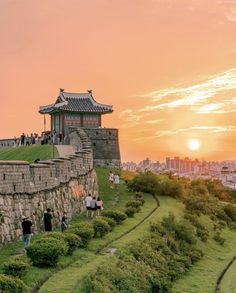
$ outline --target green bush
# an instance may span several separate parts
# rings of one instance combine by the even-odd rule
[[[51,237],[42,237],[42,238],[35,240],[32,244],[31,243],[27,249],[27,254],[35,266],[54,266],[57,264],[58,260],[61,255],[65,255],[68,251],[68,248],[64,241],[65,240],[61,240]]]
[[[107,211],[103,211],[102,214],[103,216],[111,218],[115,220],[117,224],[119,224],[127,218],[127,215],[124,213],[120,211],[116,210],[112,211],[114,210],[109,210]]]
[[[87,247],[88,243],[94,236],[94,229],[92,224],[86,222],[82,222],[82,223],[77,224],[73,226],[70,230],[70,232],[71,232],[79,236],[81,236],[80,237],[82,241],[82,247]]]
[[[125,214],[129,217],[133,217],[136,212],[138,212],[137,208],[130,206],[131,207],[127,207],[124,212],[125,212]]]
[[[27,292],[27,289],[25,285],[20,279],[11,277],[10,276],[0,275],[0,292],[13,293],[22,293]]]
[[[135,196],[136,199],[143,199],[143,193],[136,193]]]
[[[22,260],[18,259],[12,259],[5,263],[4,264],[3,271],[5,275],[10,275],[14,277],[17,277],[22,278],[26,273],[30,266],[29,264]]]
[[[93,225],[95,233],[95,236],[98,237],[102,237],[110,231],[110,227],[108,223],[106,221],[99,218],[93,221]]]
[[[225,241],[225,238],[222,237],[219,231],[217,232],[216,232],[213,238],[213,239],[221,245],[223,245]]]
[[[44,235],[43,238],[51,237],[57,239],[64,241],[65,243],[68,247],[68,254],[72,254],[74,250],[78,247],[82,246],[82,241],[80,237],[74,233],[71,233],[68,229],[65,233],[59,232],[50,232]]]
[[[142,204],[140,205],[144,205],[145,201],[144,198],[136,198],[136,201],[138,201]]]
[[[200,223],[197,216],[193,214],[187,213],[184,216],[185,219],[189,220],[196,229],[196,233],[197,237],[198,237],[204,242],[206,242],[207,241],[209,237],[209,233],[205,226]]]
[[[103,216],[99,218],[105,221],[109,224],[111,231],[113,227],[114,228],[116,225],[116,221],[114,219]]]
[[[224,210],[228,217],[230,217],[231,220],[235,222],[236,220],[236,206],[235,206],[231,204],[226,204],[228,205],[224,206]]]
[[[68,232],[64,233],[64,240],[66,243],[68,247],[68,254],[70,254],[71,255],[75,249],[82,246],[82,242],[81,237],[75,234],[70,232],[69,230]]]
[[[131,200],[127,202],[126,205],[127,209],[129,207],[137,208],[135,209],[140,209],[140,207],[142,204],[142,202],[138,200]]]

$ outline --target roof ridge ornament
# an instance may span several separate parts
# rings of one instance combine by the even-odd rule
[[[64,89],[62,88],[60,88],[60,92],[64,92]]]
[[[90,94],[92,94],[92,89],[86,91]]]

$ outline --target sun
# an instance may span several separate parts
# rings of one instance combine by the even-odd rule
[[[200,141],[197,139],[193,139],[189,140],[187,144],[189,149],[193,151],[196,151],[200,149],[201,145]]]

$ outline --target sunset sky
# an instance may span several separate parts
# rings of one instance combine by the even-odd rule
[[[120,147],[123,161],[132,160],[137,161],[149,156],[153,161],[176,155],[202,158],[211,160],[236,159],[236,0],[43,0],[5,0],[0,2],[0,68],[1,100],[0,115],[1,119],[0,138],[18,136],[22,133],[41,132],[43,128],[43,117],[38,112],[38,106],[54,103],[60,87],[69,92],[85,92],[89,89],[93,89],[95,99],[99,102],[113,105],[115,110],[113,114],[103,116],[103,126],[120,128]],[[190,139],[197,139],[201,145],[198,151],[192,151],[187,147]]]

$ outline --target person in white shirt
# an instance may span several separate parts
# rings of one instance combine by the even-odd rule
[[[114,175],[112,171],[110,171],[109,176],[109,181],[111,190],[112,189],[114,188]]]
[[[88,194],[85,199],[85,204],[87,212],[87,217],[89,217],[89,214],[91,210],[91,204],[90,206],[92,199],[92,198],[91,194]]]
[[[116,174],[114,176],[114,183],[115,189],[117,189],[119,184],[119,176],[120,175]]]
[[[96,208],[97,214],[97,216],[100,216],[101,215],[101,211],[103,208],[103,202],[99,196],[96,201],[96,205],[97,209]]]

